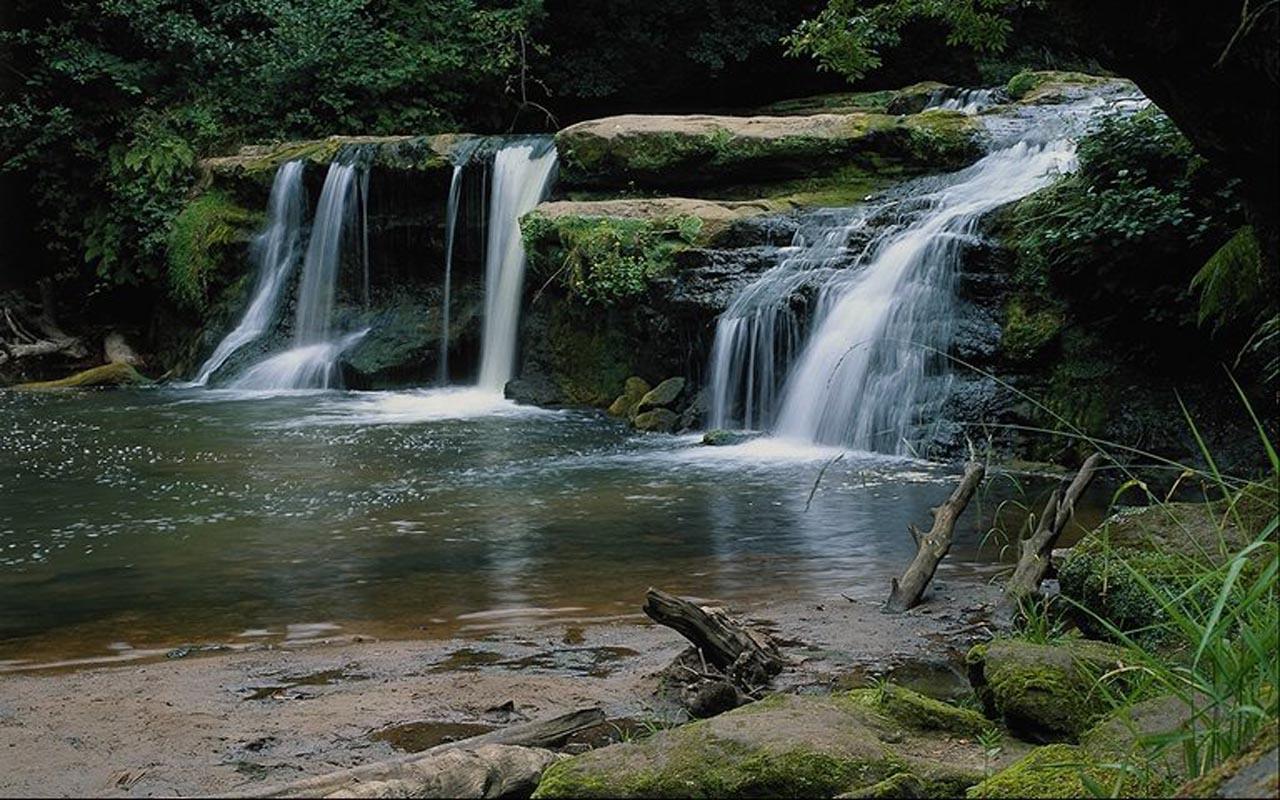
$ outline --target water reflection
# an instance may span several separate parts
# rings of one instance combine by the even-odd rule
[[[524,409],[492,395],[465,391],[246,395],[226,392],[159,391],[0,397],[0,659],[104,654],[114,641],[138,648],[237,638],[245,630],[283,637],[290,625],[329,623],[342,631],[404,636],[479,630],[537,619],[631,615],[648,585],[721,598],[804,597],[854,585],[883,584],[913,553],[907,523],[921,523],[950,490],[950,471],[905,460],[850,453],[829,467],[815,493],[814,480],[835,452],[762,441],[724,448],[702,447],[696,437],[640,436],[597,413]],[[981,573],[996,551],[978,547],[999,498],[993,495],[959,527],[949,569]]]

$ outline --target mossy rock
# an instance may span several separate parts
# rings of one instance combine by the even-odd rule
[[[622,216],[626,212],[617,208],[601,208],[602,204],[573,204],[557,203],[540,206],[521,219],[521,233],[531,272],[549,282],[556,282],[587,304],[611,305],[645,293],[654,279],[670,274],[675,270],[675,255],[698,240],[704,222],[699,217],[678,213],[649,216]],[[576,208],[585,213],[573,213],[568,208]],[[600,211],[616,212],[608,216]]]
[[[636,406],[636,413],[640,414],[660,408],[671,408],[679,399],[683,393],[686,385],[685,379],[681,377],[674,377],[664,380],[642,397]]]
[[[14,386],[13,389],[22,391],[76,388],[115,388],[145,386],[153,382],[139,373],[132,365],[122,362],[114,362],[82,371],[62,379],[49,381],[25,383]]]
[[[1060,102],[1065,92],[1071,88],[1082,88],[1095,87],[1115,81],[1111,79],[1077,72],[1061,71],[1024,71],[1011,78],[1005,87],[1005,91],[1012,100],[1026,104],[1034,104]]]
[[[1004,323],[1001,335],[1001,348],[1006,359],[1016,363],[1030,363],[1058,337],[1065,322],[1061,311],[1051,308],[1035,308],[1022,298],[1016,297],[1006,302]]]
[[[247,244],[255,230],[262,223],[262,215],[244,207],[227,193],[219,190],[211,190],[190,200],[172,221],[166,240],[166,249],[170,294],[181,307],[201,312],[207,311],[211,285],[223,286],[229,282],[229,275],[241,272]]]
[[[1053,645],[1037,644],[1015,639],[1004,639],[977,646],[968,655],[971,682],[989,716],[1002,718],[1014,733],[1032,741],[1074,740],[1110,710],[1106,700],[1098,690],[1098,677],[1124,664],[1124,650],[1106,643],[1079,639],[1068,639]]]
[[[534,797],[827,797],[868,788],[883,792],[908,781],[901,775],[911,776],[923,797],[956,796],[982,779],[984,763],[981,745],[945,734],[915,731],[853,696],[838,695],[827,697],[776,695],[716,717],[658,733],[650,737],[598,749],[553,765],[544,775]]]
[[[967,791],[967,798],[1086,798],[1095,796],[1087,782],[1110,789],[1115,788],[1118,778],[1120,783],[1118,796],[1127,797],[1155,796],[1149,782],[1125,772],[1099,765],[1087,750],[1077,745],[1059,743],[1039,747],[1012,765],[992,775]]]
[[[991,721],[975,711],[958,707],[927,696],[895,684],[888,684],[879,688],[857,689],[846,694],[849,699],[876,709],[907,726],[918,730],[946,732],[964,736],[976,736],[992,730],[996,727]]]
[[[635,414],[631,424],[639,431],[669,433],[674,431],[679,422],[679,415],[667,408],[658,408]]]
[[[611,416],[628,419],[632,417],[639,402],[651,389],[650,385],[640,377],[632,376],[624,382],[623,392],[609,407],[607,411]]]
[[[1272,797],[1280,796],[1280,726],[1273,720],[1248,748],[1205,774],[1182,785],[1176,792],[1176,797],[1199,798],[1227,798]]]
[[[917,115],[905,117],[868,113],[797,116],[724,117],[701,115],[627,115],[578,123],[557,133],[556,140],[561,159],[561,180],[567,185],[623,188],[707,185],[745,181],[778,180],[825,173],[844,164],[887,159],[921,172],[958,166],[980,155],[980,127],[963,115]]]
[[[701,443],[707,446],[728,446],[746,443],[763,435],[759,432],[743,431],[734,431],[719,429],[715,429],[704,433]]]
[[[936,94],[949,88],[947,84],[933,81],[925,81],[895,90],[891,89],[862,92],[842,92],[796,98],[776,102],[760,108],[756,113],[766,116],[805,116],[822,113],[839,113],[866,112],[896,114],[908,114],[920,112]]]
[[[1124,633],[1134,632],[1141,642],[1158,647],[1166,637],[1160,626],[1167,621],[1158,595],[1177,596],[1199,573],[1222,564],[1252,540],[1275,510],[1274,492],[1269,500],[1259,491],[1259,498],[1245,497],[1232,514],[1223,503],[1166,503],[1151,507],[1125,510],[1111,517],[1072,548],[1058,571],[1062,593],[1086,611],[1077,615],[1077,622],[1088,635],[1108,637],[1111,626]]]

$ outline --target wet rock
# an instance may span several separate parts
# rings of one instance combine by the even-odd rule
[[[675,405],[684,391],[686,383],[685,379],[681,377],[667,378],[644,395],[636,405],[635,410],[638,416],[656,409],[670,408]]]
[[[656,432],[669,433],[674,431],[679,421],[679,415],[665,408],[660,408],[638,414],[634,417],[632,424],[638,430],[649,432]]]
[[[1036,644],[1020,640],[998,640],[973,648],[968,655],[971,682],[989,716],[1002,718],[1012,732],[1029,741],[1048,742],[1076,739],[1106,712],[1105,703],[1094,687],[1099,676],[1124,665],[1124,651],[1107,643],[1076,639],[1053,645]]]
[[[708,431],[703,435],[702,444],[708,446],[728,446],[741,444],[762,436],[760,432],[744,431],[732,431],[720,429]]]
[[[546,407],[556,407],[564,404],[564,396],[562,390],[549,376],[535,374],[530,376],[517,378],[508,382],[504,388],[504,397],[518,403]]]
[[[684,704],[692,717],[699,718],[709,718],[736,708],[742,703],[738,690],[729,681],[708,681],[691,688],[686,697]]]
[[[111,332],[104,338],[104,352],[105,360],[109,363],[125,363],[136,367],[142,364],[143,360],[129,344],[124,334],[117,332]]]

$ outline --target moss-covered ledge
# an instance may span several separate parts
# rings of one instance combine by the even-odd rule
[[[561,161],[561,181],[567,185],[616,188],[690,186],[786,179],[821,174],[848,164],[906,166],[917,172],[934,171],[962,166],[980,155],[981,127],[972,119],[960,113],[933,111],[905,117],[865,112],[800,116],[623,115],[578,123],[559,132],[555,138]]]
[[[554,282],[588,303],[610,304],[645,293],[653,279],[672,273],[675,267],[674,254],[691,246],[710,246],[739,220],[776,211],[776,205],[769,202],[720,202],[679,198],[564,201],[541,204],[521,220],[522,234],[532,273],[545,281]]]
[[[346,149],[352,147],[368,148],[370,162],[374,167],[407,172],[439,172],[452,170],[450,157],[455,147],[466,139],[473,138],[470,134],[449,133],[436,135],[358,136],[336,135],[320,139],[244,146],[234,154],[207,158],[200,161],[203,182],[210,184],[235,187],[253,186],[259,188],[269,186],[277,169],[285,162],[300,160],[315,164],[330,164]]]

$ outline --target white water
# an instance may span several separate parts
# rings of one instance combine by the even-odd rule
[[[902,453],[909,452],[909,431],[920,416],[937,411],[946,395],[947,381],[930,369],[950,344],[954,311],[954,285],[966,244],[974,241],[977,224],[983,215],[1002,205],[1028,195],[1076,167],[1074,143],[1064,138],[1041,144],[1022,142],[991,154],[958,175],[955,182],[923,198],[928,210],[901,232],[886,238],[864,268],[828,287],[828,310],[806,347],[787,382],[776,428],[778,435],[817,443],[846,445],[865,450]]]
[[[351,201],[353,197],[357,168],[351,164],[331,163],[320,196],[304,261],[301,281],[299,286],[294,334],[295,344],[299,346],[323,343],[328,339],[336,289],[336,279],[341,260],[341,249],[344,234],[352,215]]]
[[[276,173],[271,192],[266,226],[255,238],[251,247],[251,256],[258,269],[258,279],[248,308],[236,327],[222,340],[201,367],[191,385],[203,387],[236,351],[261,337],[268,329],[276,317],[281,291],[299,258],[302,224],[305,201],[302,184],[303,162],[293,161],[282,165]]]
[[[970,115],[976,114],[997,104],[1000,98],[1000,91],[996,89],[964,89],[950,91],[942,90],[934,93],[925,108],[932,108],[957,111]]]
[[[367,334],[366,329],[331,341],[295,347],[271,357],[253,366],[231,383],[228,388],[236,390],[252,390],[269,391],[303,389],[327,389],[338,387],[337,358]]]
[[[260,390],[331,388],[338,385],[336,362],[341,353],[356,343],[367,331],[334,337],[331,330],[338,271],[341,264],[344,236],[352,221],[358,169],[354,165],[334,162],[330,165],[318,203],[303,263],[302,276],[298,288],[293,347],[259,362],[234,380],[229,388]]]
[[[450,327],[451,278],[454,244],[462,180],[465,163],[458,163],[453,167],[446,211],[445,259],[442,305],[442,322],[441,341],[438,360],[438,381],[441,385],[448,383],[448,362]]]
[[[501,392],[515,372],[518,327],[525,272],[525,256],[518,220],[541,201],[549,191],[556,163],[556,151],[549,143],[524,141],[503,147],[495,156],[492,172],[485,261],[484,314],[481,345],[482,349],[478,386],[491,391]]]
[[[719,320],[710,365],[710,425],[764,429],[789,441],[909,455],[920,425],[938,416],[950,390],[944,355],[950,345],[955,314],[955,283],[966,247],[977,241],[977,224],[986,213],[1035,191],[1076,167],[1073,134],[1094,104],[1086,103],[1079,108],[1063,108],[1048,124],[1041,122],[964,171],[918,183],[893,200],[829,216],[815,230],[803,228],[780,262],[740,293]],[[812,308],[807,315],[796,315],[796,306]]]

